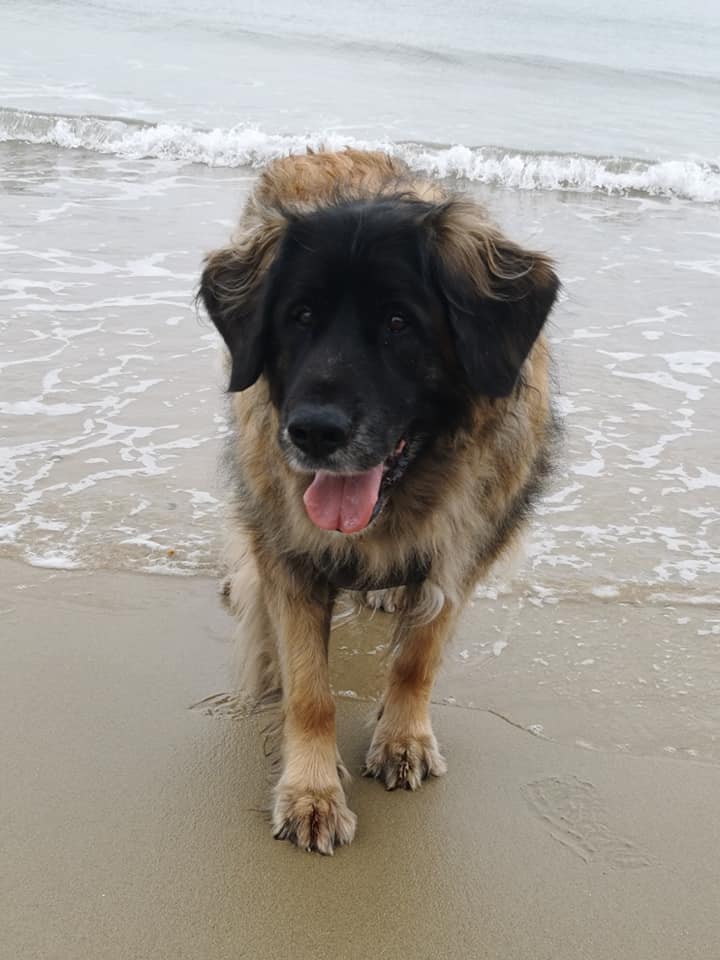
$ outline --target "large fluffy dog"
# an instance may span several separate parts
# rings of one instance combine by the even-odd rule
[[[234,533],[238,544],[228,580],[231,603],[241,618],[246,694],[256,698],[281,690],[283,707],[283,768],[274,793],[273,834],[324,854],[352,840],[357,820],[346,804],[343,767],[335,746],[335,710],[328,679],[328,640],[333,602],[339,589],[368,591],[404,585],[386,688],[366,762],[366,772],[388,786],[416,789],[427,774],[440,775],[447,769],[432,730],[428,709],[433,681],[445,643],[472,588],[514,537],[547,471],[554,430],[549,389],[547,348],[540,332],[557,295],[558,281],[547,258],[509,242],[473,201],[449,195],[439,184],[414,176],[405,165],[382,154],[350,151],[291,157],[272,163],[259,179],[230,245],[208,256],[199,294],[229,349],[234,427]]]

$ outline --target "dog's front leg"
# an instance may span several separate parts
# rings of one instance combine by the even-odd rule
[[[446,763],[439,751],[430,721],[429,706],[432,688],[443,650],[456,620],[456,613],[446,604],[437,616],[429,623],[400,622],[394,642],[395,647],[381,710],[366,759],[365,774],[382,780],[388,789],[402,788],[416,790],[427,775],[440,776],[446,772]]]
[[[283,687],[283,769],[274,793],[273,832],[276,838],[289,839],[305,850],[332,855],[334,846],[350,843],[355,833],[356,817],[348,808],[338,771],[335,735],[335,706],[330,689],[327,650],[329,637],[332,599],[327,589],[299,589],[287,578],[274,572],[273,594],[269,607],[277,635]]]

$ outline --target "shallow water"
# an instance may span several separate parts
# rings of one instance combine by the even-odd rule
[[[8,552],[36,563],[121,566],[196,572],[212,570],[221,497],[215,466],[226,430],[218,337],[196,314],[192,301],[201,252],[224,240],[253,177],[251,173],[111,158],[17,145],[0,147],[3,164],[2,301],[2,538]],[[532,574],[554,592],[574,591],[578,582],[631,597],[638,593],[718,599],[717,521],[720,456],[713,440],[719,399],[720,339],[717,334],[715,294],[720,266],[720,212],[715,208],[677,202],[559,196],[484,190],[481,194],[507,229],[521,240],[551,250],[558,260],[565,291],[549,331],[556,353],[560,409],[567,421],[566,453],[552,491],[540,505],[530,546]]]

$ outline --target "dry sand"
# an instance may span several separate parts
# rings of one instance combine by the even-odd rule
[[[427,784],[416,794],[386,793],[377,783],[355,779],[350,802],[360,819],[356,842],[330,858],[305,855],[284,842],[273,842],[263,807],[267,799],[269,770],[258,720],[231,719],[213,699],[208,708],[190,706],[226,689],[231,623],[219,605],[213,581],[106,573],[56,573],[1,561],[0,598],[3,756],[1,836],[4,931],[0,952],[6,958],[104,958],[220,960],[224,958],[492,958],[496,960],[625,960],[707,960],[720,955],[720,885],[718,807],[720,768],[684,759],[626,755],[543,739],[486,709],[435,705],[435,723],[451,768],[447,777]],[[339,699],[339,742],[351,771],[358,772],[368,737],[368,703]],[[341,683],[353,688],[353,659],[342,660]]]

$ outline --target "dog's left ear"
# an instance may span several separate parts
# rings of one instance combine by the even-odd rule
[[[524,250],[504,237],[485,217],[481,207],[469,201],[453,200],[436,208],[424,221],[430,231],[432,247],[431,258],[437,284],[447,307],[459,358],[473,392],[492,397],[508,396],[515,388],[521,368],[543,326],[556,299],[560,283],[546,255]]]

